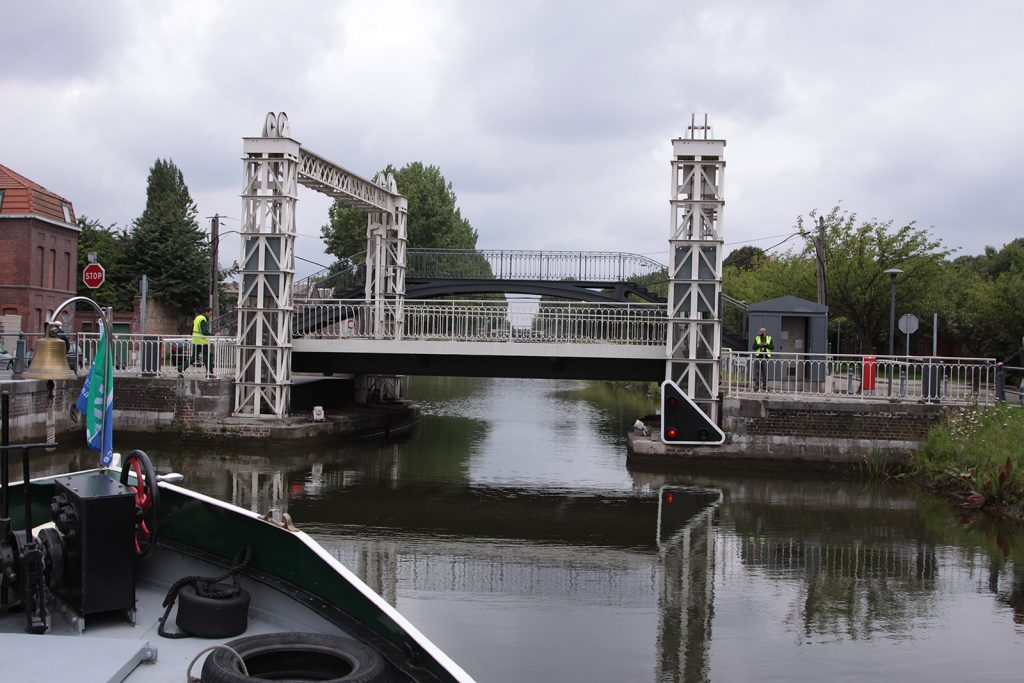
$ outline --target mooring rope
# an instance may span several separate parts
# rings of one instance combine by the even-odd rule
[[[240,594],[241,588],[237,575],[251,561],[252,551],[251,546],[245,546],[235,555],[231,568],[221,576],[215,577],[187,576],[177,581],[172,585],[164,599],[163,604],[165,611],[159,622],[158,632],[160,636],[167,638],[190,638],[192,634],[185,632],[171,633],[165,630],[166,622],[181,589],[188,585],[193,586],[197,594],[204,597],[215,599],[227,599]],[[226,589],[214,591],[211,587],[229,578],[233,578],[233,585]]]

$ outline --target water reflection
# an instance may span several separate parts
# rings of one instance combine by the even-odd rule
[[[1008,654],[1024,646],[1024,538],[1015,527],[953,509],[947,503],[894,486],[745,474],[649,474],[624,468],[624,436],[635,417],[652,411],[645,400],[585,383],[469,379],[426,381],[417,378],[412,389],[425,414],[419,429],[402,442],[309,443],[293,448],[251,446],[176,448],[162,441],[146,446],[160,469],[182,471],[186,485],[249,509],[285,511],[481,681],[541,680],[662,681],[971,679],[1012,680],[1017,673]],[[61,472],[69,461],[54,454],[38,464]],[[93,466],[91,453],[71,456],[72,468]],[[666,490],[677,495],[668,509]]]

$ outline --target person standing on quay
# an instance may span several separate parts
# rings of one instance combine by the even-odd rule
[[[208,307],[194,318],[192,330],[192,339],[193,351],[192,364],[195,366],[204,367],[208,376],[212,371],[209,343],[210,330],[209,325],[209,319],[212,314],[212,308]]]
[[[756,389],[767,390],[768,361],[774,348],[771,336],[766,334],[766,329],[761,327],[757,336],[755,336],[753,346],[754,356],[752,378],[755,391]]]

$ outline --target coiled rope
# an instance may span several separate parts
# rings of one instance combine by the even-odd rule
[[[165,630],[166,622],[181,589],[189,585],[193,586],[197,595],[214,599],[227,599],[240,594],[241,588],[237,575],[251,561],[252,551],[251,546],[245,546],[234,557],[232,566],[222,576],[214,577],[188,576],[178,580],[172,585],[164,599],[163,604],[165,611],[159,622],[158,632],[160,636],[167,638],[184,638],[191,637],[191,633],[183,632],[171,633]],[[232,579],[232,585],[226,589],[214,590],[215,585],[230,578]]]

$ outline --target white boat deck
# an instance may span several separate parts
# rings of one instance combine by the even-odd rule
[[[55,611],[51,612],[49,633],[41,635],[26,634],[24,613],[0,606],[0,649],[3,653],[3,681],[56,681],[73,680],[79,683],[118,681],[157,683],[184,681],[190,663],[202,650],[233,639],[163,638],[158,633],[158,620],[164,612],[162,602],[172,583],[185,576],[216,576],[224,573],[225,567],[208,564],[160,546],[140,564],[136,584],[137,623],[133,626],[121,612],[92,615],[85,618],[84,631],[79,634],[77,626]],[[251,594],[248,627],[243,636],[283,632],[313,632],[344,636],[337,626],[286,595],[257,581],[242,579],[242,585]],[[192,675],[198,680],[205,654],[192,667]],[[177,604],[168,619],[168,631],[179,631],[174,623]],[[155,651],[156,661],[148,661]]]

